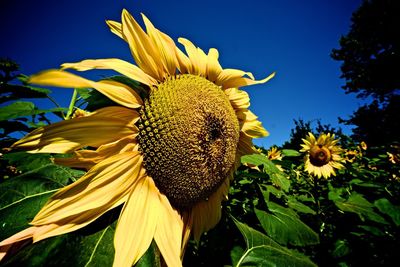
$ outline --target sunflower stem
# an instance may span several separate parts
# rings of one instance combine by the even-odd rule
[[[66,120],[68,120],[72,114],[74,109],[75,104],[77,99],[77,91],[78,90],[74,89],[73,93],[69,106],[68,111],[65,117]]]

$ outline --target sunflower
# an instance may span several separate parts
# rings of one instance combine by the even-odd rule
[[[309,133],[306,139],[302,139],[305,144],[301,144],[302,147],[301,152],[306,152],[305,161],[305,170],[310,174],[316,175],[319,179],[322,176],[328,178],[332,175],[336,176],[335,169],[340,169],[344,167],[341,163],[342,159],[340,155],[342,150],[337,144],[339,140],[337,138],[335,141],[335,136],[330,134],[322,134],[316,139],[312,133]]]
[[[345,155],[345,156],[344,160],[348,162],[352,163],[358,158],[362,157],[362,153],[358,150],[346,150]]]
[[[267,82],[275,73],[262,80],[256,81],[251,73],[235,69],[223,69],[218,60],[218,51],[212,48],[206,53],[184,37],[177,40],[185,49],[185,53],[177,47],[170,37],[159,30],[143,15],[146,32],[127,11],[122,11],[122,22],[106,21],[112,32],[127,42],[136,65],[116,58],[102,59],[88,59],[80,62],[62,64],[62,68],[45,71],[30,77],[31,83],[47,86],[74,88],[93,88],[117,104],[34,130],[11,147],[34,153],[72,153],[72,157],[55,159],[57,163],[67,166],[87,169],[87,173],[77,181],[61,189],[53,195],[32,221],[31,226],[0,243],[0,258],[26,243],[34,242],[80,229],[94,221],[106,212],[118,206],[123,205],[114,236],[114,266],[130,266],[136,263],[154,240],[167,266],[182,266],[181,259],[190,234],[198,241],[201,234],[215,226],[221,218],[221,201],[227,198],[229,185],[242,155],[256,153],[251,139],[267,136],[267,132],[249,109],[249,95],[238,87]],[[147,95],[141,96],[132,88],[123,83],[109,79],[94,81],[69,73],[66,69],[85,71],[93,69],[111,69],[146,86]]]
[[[281,151],[279,150],[278,149],[278,148],[274,146],[275,147],[270,148],[267,152],[267,158],[270,160],[282,160],[283,156]]]

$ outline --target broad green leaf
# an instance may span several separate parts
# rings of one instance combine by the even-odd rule
[[[316,213],[315,211],[308,206],[296,200],[294,197],[290,196],[287,202],[288,207],[302,213],[310,214],[315,215]]]
[[[396,226],[400,226],[400,206],[396,206],[391,203],[390,201],[385,198],[383,198],[376,200],[374,203],[375,207],[377,207],[379,211],[391,217],[391,218],[396,225]]]
[[[297,214],[292,210],[281,206],[273,202],[269,201],[267,204],[269,209],[273,214],[271,214],[261,210],[255,209],[255,213],[261,224],[263,228],[270,237],[279,243],[285,245],[290,244],[298,246],[301,246],[317,244],[319,243],[319,238],[318,234],[300,220]]]
[[[309,259],[309,258],[302,254],[298,253],[294,251],[286,251],[281,249],[277,249],[273,247],[262,245],[264,246],[255,247],[249,250],[241,259],[241,261],[235,266],[255,266],[264,267],[268,266],[272,267],[281,266],[306,267],[314,267],[318,266]]]
[[[337,240],[334,245],[334,249],[332,252],[332,256],[335,258],[339,258],[344,256],[350,253],[351,250],[350,249],[348,242],[345,240]]]
[[[0,121],[3,120],[7,120],[16,118],[21,117],[33,115],[35,110],[35,105],[31,102],[15,101],[17,102],[12,103],[9,105],[2,107],[0,107]]]
[[[4,266],[21,266],[32,267],[49,266],[68,267],[72,266],[81,267],[94,267],[98,266],[111,267],[113,262],[114,254],[113,240],[115,229],[115,223],[111,225],[106,226],[99,229],[95,228],[96,222],[80,230],[67,234],[50,238],[28,246],[20,251],[6,262]]]
[[[262,233],[233,218],[234,222],[240,231],[244,238],[246,243],[246,249],[243,254],[234,266],[238,267],[241,266],[303,266],[317,266],[305,256],[297,252],[281,246],[275,242],[270,238]]]
[[[65,108],[54,108],[46,110],[41,110],[36,108],[34,104],[31,102],[17,101],[7,106],[1,107],[0,108],[0,121],[13,119],[23,117],[35,115],[47,113],[51,112],[54,113],[62,112],[68,110]]]
[[[261,154],[254,154],[250,155],[245,155],[241,157],[241,163],[249,163],[258,166],[266,164],[268,160],[266,156]]]
[[[384,232],[383,232],[378,228],[373,226],[367,225],[359,225],[358,227],[365,230],[366,231],[376,236],[383,236],[385,235]]]
[[[24,172],[18,176],[8,179],[0,183],[0,221],[2,222],[0,226],[0,240],[12,235],[26,227],[50,196],[56,192],[60,188],[79,178],[83,172],[56,165],[51,162],[48,154],[30,154],[23,152],[6,154],[5,157],[9,164]]]
[[[270,177],[272,182],[276,185],[281,188],[285,191],[289,191],[288,190],[290,186],[290,182],[282,171],[278,169],[272,161],[268,160],[266,156],[265,155],[257,154],[254,154],[250,155],[246,155],[241,157],[241,162],[244,163],[249,163],[258,166],[263,164],[264,170]]]
[[[387,224],[386,220],[378,214],[373,210],[374,205],[364,198],[361,194],[353,192],[347,199],[341,198],[338,194],[331,191],[329,194],[329,199],[333,201],[338,208],[343,211],[348,212],[356,213],[360,218],[363,222],[367,219],[383,224]]]
[[[245,250],[239,246],[235,246],[231,251],[230,253],[232,264],[232,266],[237,266],[238,263],[242,256],[245,252]]]
[[[135,266],[136,267],[159,267],[161,266],[160,259],[160,253],[156,244],[153,239],[153,241],[148,249],[145,253],[140,259]]]
[[[287,157],[294,157],[301,156],[301,152],[300,154],[297,150],[287,149],[283,149],[282,152],[283,155]]]
[[[350,182],[350,184],[352,184],[362,187],[379,188],[382,186],[380,185],[375,183],[367,182],[363,181],[359,179],[352,179]]]

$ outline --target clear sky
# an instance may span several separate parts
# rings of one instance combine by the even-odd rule
[[[267,84],[245,87],[251,98],[251,110],[258,116],[271,135],[254,142],[267,148],[273,144],[280,145],[289,138],[290,130],[294,126],[293,119],[315,120],[320,119],[322,123],[338,126],[338,117],[346,118],[363,103],[352,95],[346,95],[340,87],[345,83],[340,77],[340,64],[329,57],[332,48],[338,48],[339,37],[349,31],[351,13],[361,4],[361,0],[245,0],[205,0],[201,1],[153,0],[132,0],[128,1],[116,0],[37,0],[33,1],[11,0],[0,0],[1,35],[0,48],[0,57],[8,57],[20,64],[22,74],[32,74],[45,69],[54,68],[65,62],[74,62],[89,58],[121,58],[125,60],[132,61],[127,44],[109,31],[104,20],[109,19],[120,21],[121,12],[124,7],[142,24],[140,13],[144,13],[156,27],[169,35],[176,41],[178,37],[185,37],[206,51],[212,47],[219,49],[221,66],[225,68],[236,68],[252,72],[258,80],[265,77],[275,70],[277,76]],[[65,89],[54,89],[55,96],[64,106],[68,104],[72,91]],[[95,72],[90,78],[100,79],[104,73]],[[345,133],[349,133],[351,128],[341,125]]]

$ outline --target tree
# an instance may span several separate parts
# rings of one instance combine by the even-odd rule
[[[396,0],[364,0],[363,4],[353,14],[351,19],[352,23],[348,34],[340,38],[340,49],[333,49],[331,56],[333,59],[344,62],[341,66],[342,76],[347,82],[343,87],[347,93],[358,93],[358,97],[363,97],[371,96],[383,103],[394,94],[398,93],[400,86],[399,72],[400,54],[400,33],[399,29],[400,21],[400,1]]]
[[[400,0],[364,0],[361,6],[352,14],[350,31],[346,36],[342,36],[340,40],[340,48],[332,50],[331,58],[343,62],[341,66],[342,76],[346,83],[342,88],[348,93],[356,93],[359,98],[373,97],[373,103],[362,106],[348,119],[339,119],[346,124],[356,126],[353,131],[355,140],[368,142],[372,145],[383,145],[398,141],[397,129],[400,119],[398,110],[400,82],[399,70],[400,62],[400,33],[398,25],[400,25]]]

